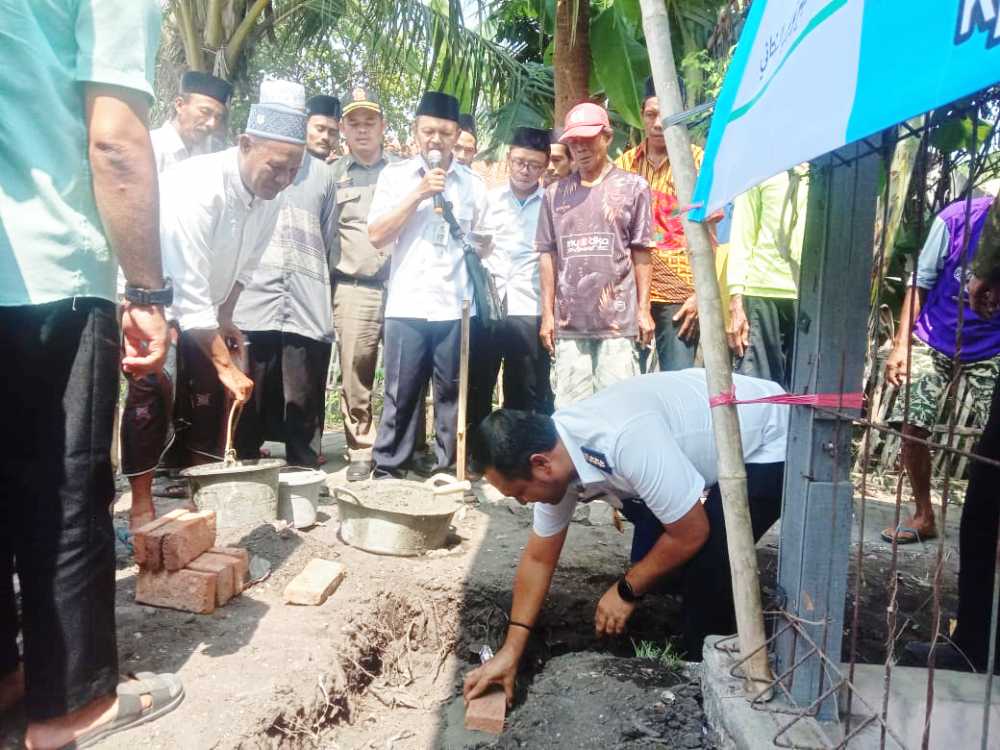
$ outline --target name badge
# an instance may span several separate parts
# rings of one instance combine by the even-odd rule
[[[589,448],[580,447],[586,462],[597,468],[605,473],[610,474],[613,472],[609,462],[604,454]]]
[[[428,240],[440,251],[447,249],[449,236],[448,227],[444,220],[437,217],[435,217],[428,228]]]

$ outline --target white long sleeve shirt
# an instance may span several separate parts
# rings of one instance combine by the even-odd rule
[[[420,204],[391,247],[391,266],[385,314],[386,318],[411,318],[435,321],[460,320],[463,300],[472,298],[472,291],[461,246],[450,235],[446,221],[434,211],[433,200],[429,198]],[[464,232],[481,228],[486,207],[487,190],[483,179],[453,159],[446,174],[444,197],[451,202],[455,217]],[[380,174],[368,217],[369,226],[397,208],[404,197],[416,189],[427,166],[420,156],[386,166]]]
[[[229,296],[237,282],[247,286],[275,228],[280,206],[277,200],[266,201],[255,197],[243,184],[238,170],[238,149],[234,147],[225,151],[191,158],[167,169],[160,177],[160,224],[161,248],[164,271],[172,280],[174,288],[174,302],[167,312],[168,319],[176,321],[181,330],[218,328],[218,308]]]
[[[210,144],[208,138],[200,145],[190,150],[185,144],[172,121],[168,121],[160,127],[150,131],[150,138],[156,162],[158,174],[180,162],[192,157],[206,154],[210,152]]]
[[[488,205],[483,231],[494,236],[494,250],[484,263],[493,275],[501,299],[505,299],[507,314],[514,316],[537,316],[541,315],[539,256],[534,244],[544,190],[540,187],[522,202],[517,199],[508,184],[490,190],[488,197]]]

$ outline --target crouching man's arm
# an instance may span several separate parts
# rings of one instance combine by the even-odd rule
[[[699,500],[686,514],[676,521],[663,526],[664,532],[646,555],[625,574],[625,579],[636,596],[642,596],[663,576],[677,569],[693,557],[707,541],[709,534],[709,523],[702,504]],[[617,581],[602,597],[597,606],[595,617],[595,628],[598,635],[622,635],[628,619],[635,610],[637,603],[625,601],[619,594]]]
[[[490,685],[501,685],[506,693],[508,704],[512,702],[518,664],[526,648],[530,632],[525,626],[533,627],[544,602],[567,533],[565,529],[553,536],[543,537],[532,532],[521,559],[515,576],[510,621],[521,625],[510,625],[502,648],[485,664],[469,673],[464,681],[464,698],[468,701],[484,693]]]

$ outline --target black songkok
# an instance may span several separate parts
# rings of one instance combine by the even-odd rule
[[[547,155],[550,153],[550,141],[551,131],[530,127],[517,127],[514,132],[510,142],[510,146],[515,147],[520,147],[541,152]]]
[[[332,117],[339,120],[341,116],[342,109],[340,100],[337,97],[325,95],[316,95],[307,100],[306,105],[306,112],[307,116],[319,115]]]
[[[205,95],[217,100],[225,106],[227,105],[233,89],[232,85],[225,81],[212,75],[198,71],[188,71],[182,76],[180,91],[182,95],[195,94]]]
[[[436,91],[428,91],[423,94],[416,112],[416,116],[427,116],[449,120],[459,123],[460,119],[458,99],[445,93]]]
[[[465,113],[461,113],[458,121],[460,130],[470,133],[473,137],[477,137],[476,123],[474,118],[471,114]]]

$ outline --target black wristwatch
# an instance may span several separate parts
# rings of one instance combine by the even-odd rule
[[[148,289],[132,286],[126,286],[125,291],[125,299],[129,302],[139,305],[160,305],[167,307],[171,305],[173,300],[173,290],[171,278],[166,277],[163,289]]]
[[[638,603],[643,597],[635,593],[625,576],[622,576],[617,583],[617,590],[619,595],[625,602],[632,603]]]

